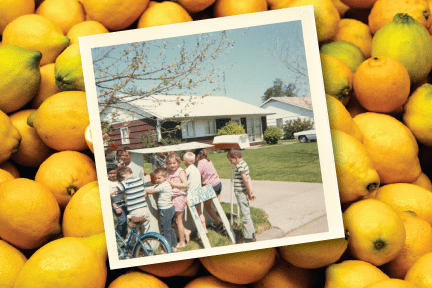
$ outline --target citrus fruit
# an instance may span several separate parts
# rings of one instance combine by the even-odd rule
[[[36,111],[36,109],[27,109],[18,111],[10,115],[10,119],[12,123],[18,130],[22,137],[21,143],[17,152],[12,154],[11,159],[16,163],[23,166],[30,167],[39,167],[54,151],[44,143],[40,138],[35,129],[27,124],[27,119],[30,114]]]
[[[268,8],[266,0],[216,0],[213,6],[213,12],[215,17],[221,17],[237,15],[257,12],[266,11]]]
[[[386,280],[382,280],[366,286],[363,288],[418,288],[418,287],[410,283],[410,282],[399,279],[388,279]]]
[[[31,101],[31,108],[37,109],[42,103],[44,101],[49,97],[57,93],[61,92],[60,88],[56,85],[55,80],[55,63],[50,63],[40,67],[41,81],[39,88],[35,97]]]
[[[19,272],[24,265],[27,259],[22,252],[17,249],[6,242],[0,239],[0,267],[3,269],[0,269],[0,282],[2,283],[2,287],[7,288],[13,288],[17,275],[18,277]]]
[[[10,161],[6,161],[0,164],[0,169],[2,169],[8,172],[15,178],[20,178],[20,173],[16,166]]]
[[[249,284],[257,281],[263,277],[271,268],[275,262],[276,252],[276,248],[265,248],[267,249],[254,250],[229,254],[225,254],[199,258],[204,267],[214,276],[224,281],[236,284]]]
[[[432,287],[432,252],[428,252],[430,253],[425,254],[418,259],[411,267],[408,271],[404,279],[405,280],[415,285],[415,287],[421,288],[425,288]]]
[[[279,8],[289,8],[309,5],[313,5],[315,21],[316,25],[318,41],[320,43],[324,43],[332,39],[336,33],[338,25],[340,20],[340,16],[338,11],[335,6],[331,0],[291,0],[293,1],[284,2],[286,3]]]
[[[0,164],[6,162],[10,158],[12,154],[17,152],[21,141],[22,137],[18,130],[12,123],[9,117],[4,113],[0,109],[0,136],[2,140],[2,144],[0,147]]]
[[[326,43],[322,45],[320,49],[320,53],[325,54],[331,55],[341,60],[350,67],[353,74],[355,73],[357,69],[364,60],[365,62],[365,57],[363,53],[360,48],[353,44],[342,40],[337,40],[337,41]]]
[[[394,209],[389,205],[381,201],[374,199],[365,199],[356,202],[349,206],[343,214],[344,226],[350,236],[350,240],[348,244],[348,251],[356,259],[365,261],[377,266],[382,265],[396,258],[399,253],[402,249],[404,244],[406,235],[403,223]]]
[[[92,152],[93,153],[94,153],[93,142],[92,138],[91,129],[91,128],[89,124],[85,131],[85,139],[87,144],[89,148]]]
[[[96,21],[83,21],[71,27],[66,36],[70,39],[70,43],[72,44],[74,43],[78,43],[78,37],[85,36],[100,34],[108,33],[109,31],[100,23]]]
[[[200,263],[199,259],[195,259],[195,260],[191,266],[190,266],[185,270],[175,275],[177,277],[196,277],[201,268],[201,261]]]
[[[195,259],[185,259],[187,260],[183,260],[152,264],[148,265],[138,266],[139,269],[143,271],[154,275],[158,277],[169,277],[174,276],[184,271],[190,267],[194,262]]]
[[[352,136],[342,131],[336,130],[331,130],[336,172],[338,180],[339,194],[341,203],[345,203],[358,200],[373,193],[379,187],[380,179],[372,159],[366,149],[364,145]]]
[[[382,266],[383,271],[392,278],[404,279],[406,273],[418,258],[427,253],[432,252],[432,228],[429,223],[417,217],[417,215],[413,212],[399,212],[399,215],[404,224],[406,234],[406,238],[404,246],[401,251],[395,259]]]
[[[326,98],[328,113],[329,117],[330,129],[340,130],[354,137],[361,142],[363,137],[361,132],[357,125],[353,120],[350,114],[344,105],[338,100],[336,98],[326,94]]]
[[[343,3],[352,8],[356,8],[365,9],[372,8],[374,4],[377,0],[341,0],[342,2]]]
[[[180,5],[176,3],[168,1],[163,2],[159,3],[156,2],[143,13],[139,19],[138,24],[138,28],[142,28],[149,27],[165,25],[179,23],[192,21],[193,20],[186,10]]]
[[[339,0],[332,0],[332,1],[339,13],[342,19],[343,16],[344,18],[345,13],[351,8]]]
[[[385,184],[401,182],[411,182],[416,180],[419,176],[421,172],[418,156],[418,146],[415,138],[409,129],[402,123],[396,119],[388,115],[371,112],[367,112],[358,115],[353,118],[355,122],[363,133],[363,142],[373,161],[376,169],[380,177],[381,184]]]
[[[282,8],[284,4],[291,0],[267,0],[268,7],[270,10],[274,10]]]
[[[195,279],[191,281],[185,286],[183,287],[188,288],[246,288],[246,286],[245,285],[235,284],[223,281],[211,275],[206,275],[208,276],[202,276]]]
[[[358,68],[354,75],[353,84],[353,88],[356,94],[356,97],[360,104],[369,111],[387,113],[392,112],[401,107],[407,100],[410,93],[410,78],[407,70],[400,62],[392,58],[385,56],[375,56],[364,61]]]
[[[4,240],[18,248],[25,249],[32,249],[37,248],[44,244],[53,236],[60,233],[61,229],[59,222],[60,220],[60,210],[58,205],[50,191],[41,184],[29,179],[19,178],[0,183],[0,208],[2,212],[0,215],[0,221],[2,224],[0,227],[0,237]]]
[[[40,183],[47,187],[55,197],[61,208],[64,209],[72,197],[80,188],[89,183],[97,180],[95,164],[91,158],[84,154],[74,151],[61,151],[53,154],[40,165],[35,177],[35,181]]]
[[[63,91],[85,91],[83,72],[82,68],[80,51],[78,43],[74,43],[65,49],[57,58],[55,62],[55,82],[58,87]]]
[[[94,20],[99,22],[109,30],[114,31],[125,29],[134,23],[146,9],[149,2],[149,0],[107,0],[103,1],[95,0],[82,0],[81,2],[83,5],[87,16],[87,20]]]
[[[63,213],[62,226],[63,235],[66,237],[86,237],[102,233],[104,232],[104,228],[101,203],[98,183],[96,180],[95,182],[91,182],[81,187],[73,196],[67,205]]]
[[[12,174],[5,170],[1,169],[0,170],[0,183],[3,182],[10,180],[16,179],[15,178]]]
[[[419,142],[423,144],[428,146],[432,146],[432,116],[429,109],[432,109],[432,84],[426,83],[415,90],[408,99],[404,106],[403,121],[405,124],[411,131]]]
[[[37,250],[27,261],[21,270],[15,282],[15,288],[29,288],[36,287],[40,288],[63,287],[81,287],[104,288],[107,276],[106,257],[106,248],[105,233],[99,235],[95,235],[87,238],[69,237],[58,239],[48,243]]]
[[[15,19],[23,15],[29,14],[33,14],[35,10],[35,4],[34,0],[4,0],[0,2],[0,34],[1,36],[6,26]]]
[[[374,34],[382,27],[386,24],[391,22],[397,13],[405,13],[409,15],[416,20],[428,30],[432,27],[432,19],[429,6],[427,0],[378,0],[374,5],[369,15],[368,20],[368,24],[370,28],[370,31]]]
[[[212,5],[216,0],[176,0],[176,2],[182,6],[188,13],[193,14],[200,12],[206,9]]]
[[[422,81],[432,69],[432,42],[428,30],[417,21],[407,14],[398,13],[394,16],[393,21],[381,27],[373,37],[371,55],[372,57],[381,56],[387,56],[395,59],[404,65],[408,72],[412,84]]]
[[[384,202],[390,205],[394,209],[399,212],[406,211],[411,211],[415,212],[418,217],[426,221],[432,225],[432,193],[425,189],[416,185],[408,183],[397,183],[385,185],[379,188],[376,195],[376,199]]]
[[[41,81],[41,74],[39,68],[39,64],[42,56],[40,52],[35,50],[28,50],[15,45],[4,45],[0,47],[0,65],[2,68],[0,71],[0,93],[2,96],[0,99],[0,110],[8,114],[16,111],[29,103],[36,94],[39,88]]]
[[[358,101],[356,95],[355,90],[354,92],[350,99],[349,103],[345,106],[348,112],[350,113],[351,117],[354,117],[359,114],[363,113],[368,112]]]
[[[432,192],[432,183],[428,176],[423,172],[422,172],[417,180],[411,183],[417,185],[426,189]]]
[[[331,95],[343,103],[341,104],[347,105],[351,96],[352,92],[353,73],[349,67],[344,62],[337,58],[333,56],[325,54],[320,53],[325,93]]]
[[[337,31],[332,40],[333,41],[337,41],[342,40],[353,44],[357,46],[362,52],[366,59],[370,58],[371,54],[372,36],[368,26],[360,21],[353,19],[345,18],[341,19],[338,25]]]
[[[56,24],[50,20],[40,15],[32,14],[21,16],[9,23],[4,30],[2,39],[3,45],[16,45],[29,50],[39,50],[42,54],[42,59],[39,61],[41,66],[51,63],[54,63],[56,58],[69,44],[69,38],[67,38]]]
[[[346,260],[339,263],[329,265],[325,271],[325,279],[326,279],[324,288],[343,288],[347,287],[354,288],[361,288],[369,284],[374,283],[381,280],[389,279],[390,278],[377,267],[367,262],[359,260]]]
[[[89,116],[87,108],[86,92],[78,91],[64,91],[56,94],[45,100],[35,113],[33,119],[29,118],[29,124],[34,127],[44,143],[50,147],[58,151],[71,150],[79,151],[89,149],[85,140],[85,130],[89,124]]]
[[[41,15],[53,21],[62,31],[66,35],[71,27],[85,20],[85,12],[83,7],[81,3],[77,0],[44,0],[38,8],[36,9],[35,14]]]
[[[152,275],[139,271],[129,271],[124,274],[118,277],[112,282],[110,284],[107,288],[137,288],[142,287],[163,288],[168,288],[168,286],[162,281],[156,277]]]
[[[349,237],[343,238],[312,242],[286,246],[281,246],[277,248],[277,250],[283,259],[295,266],[300,268],[311,269],[321,268],[338,261],[347,248]]]

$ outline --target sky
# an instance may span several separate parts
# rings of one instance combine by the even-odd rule
[[[222,65],[224,67],[216,72],[219,77],[212,77],[217,81],[210,84],[201,84],[191,90],[186,91],[182,90],[183,95],[198,95],[208,93],[215,96],[226,96],[257,106],[262,105],[262,97],[267,89],[273,86],[273,82],[278,78],[282,79],[286,85],[295,82],[299,90],[298,96],[310,97],[308,79],[302,82],[296,81],[296,77],[280,62],[272,56],[268,47],[273,47],[276,38],[283,42],[293,41],[295,43],[296,36],[300,36],[300,48],[292,45],[284,50],[291,55],[297,55],[302,59],[302,65],[306,66],[303,44],[302,29],[300,20],[280,23],[250,27],[246,29],[235,29],[227,31],[228,40],[237,39],[232,49],[226,57],[220,57],[214,61],[216,66]],[[149,59],[159,53],[160,49],[154,47],[162,47],[164,40],[178,47],[186,43],[186,47],[193,47],[196,43],[196,35],[192,35],[152,41],[154,45],[148,54]],[[178,57],[178,51],[166,49],[166,63]],[[115,55],[120,55],[129,44],[123,44],[115,48],[119,51]],[[148,82],[134,85],[141,89],[148,89],[149,85]],[[92,48],[93,59],[95,59],[96,52],[101,53],[96,49],[104,49],[108,47]],[[210,37],[219,38],[221,32],[215,30]],[[172,94],[178,93],[173,89]],[[225,81],[221,80],[225,74]],[[218,91],[211,91],[216,87]]]

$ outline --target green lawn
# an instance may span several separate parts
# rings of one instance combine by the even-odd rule
[[[254,180],[280,181],[289,182],[299,182],[322,183],[317,145],[316,141],[311,143],[300,143],[288,145],[268,146],[263,146],[266,148],[254,149],[250,149],[242,150],[243,158],[247,163],[250,169],[251,177]],[[227,152],[219,153],[215,153],[209,152],[208,155],[214,165],[220,177],[224,179],[230,179],[231,175],[231,166],[226,157]],[[151,163],[145,163],[144,168],[147,172],[151,172]],[[185,168],[183,162],[181,167]]]

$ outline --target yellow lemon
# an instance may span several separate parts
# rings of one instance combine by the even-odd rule
[[[57,86],[63,91],[85,91],[83,73],[81,61],[81,57],[78,43],[75,43],[66,48],[57,58],[55,62],[55,81]]]
[[[365,57],[363,53],[360,48],[353,44],[342,40],[335,41],[323,44],[320,49],[320,53],[325,54],[331,55],[341,60],[350,67],[353,74],[355,73],[357,69],[364,60],[365,62]]]
[[[213,6],[213,12],[215,17],[221,17],[237,15],[265,11],[268,9],[266,0],[217,0]]]
[[[16,278],[27,260],[27,258],[17,249],[6,242],[0,239],[0,281],[3,288],[13,288]]]
[[[339,23],[337,31],[332,40],[332,41],[336,41],[340,40],[348,42],[353,44],[360,48],[366,59],[371,57],[372,35],[370,31],[368,26],[360,21],[354,19],[344,18]]]
[[[350,68],[344,62],[337,58],[333,56],[325,54],[320,53],[325,93],[331,95],[343,103],[341,104],[347,105],[351,96],[353,87],[353,74]]]
[[[418,259],[411,267],[408,271],[404,279],[405,280],[415,285],[415,287],[422,288],[427,288],[432,287],[432,252],[429,252]]]
[[[29,288],[36,287],[41,288],[64,287],[81,287],[104,288],[107,276],[106,255],[106,248],[105,233],[85,238],[71,237],[66,237],[52,241],[39,249],[29,258],[20,272],[16,280],[14,288]]]
[[[379,188],[375,198],[386,203],[392,207],[397,211],[411,211],[415,212],[418,217],[426,221],[432,225],[432,193],[428,190],[416,185],[408,183],[397,183],[385,185]]]
[[[42,56],[40,52],[35,50],[28,50],[15,45],[4,45],[0,47],[0,65],[2,68],[0,71],[0,93],[2,96],[0,99],[0,110],[8,114],[16,111],[29,103],[36,94],[39,88],[41,81],[41,74],[39,68],[39,64]]]
[[[109,33],[108,29],[107,29],[100,23],[96,21],[83,21],[71,27],[66,36],[70,39],[70,43],[72,44],[74,43],[78,43],[78,37],[85,36],[100,34]]]
[[[347,260],[336,264],[332,264],[327,267],[325,271],[325,284],[324,288],[343,288],[347,287],[354,288],[362,288],[369,284],[375,283],[381,280],[389,279],[390,278],[377,267],[367,262],[359,260]]]
[[[365,9],[365,10],[372,7],[377,0],[341,0],[342,2],[351,8],[356,8]]]
[[[350,234],[350,240],[348,246],[348,250],[356,259],[365,261],[377,266],[382,265],[396,258],[398,254],[402,249],[404,244],[406,235],[403,223],[394,209],[389,205],[381,201],[374,199],[364,199],[356,202],[349,206],[343,214],[344,225],[345,229]]]
[[[193,21],[192,17],[188,13],[182,6],[176,3],[168,1],[163,2],[159,3],[156,2],[143,13],[139,19],[138,24],[138,28],[142,28],[149,27],[165,25],[179,23]]]
[[[41,81],[38,91],[35,97],[31,101],[31,108],[36,109],[49,97],[57,93],[61,92],[60,88],[56,85],[55,80],[55,63],[50,63],[40,67]]]
[[[402,123],[396,119],[388,115],[371,112],[367,112],[358,115],[353,118],[355,122],[363,133],[363,142],[373,161],[376,169],[380,177],[380,182],[383,184],[402,182],[410,182],[414,181],[419,177],[421,170],[418,155],[418,145],[414,136],[408,128]]]
[[[6,26],[15,19],[23,15],[29,14],[33,14],[35,10],[35,0],[4,0],[0,2],[0,34],[1,36]]]
[[[418,288],[418,287],[410,283],[410,282],[398,279],[389,279],[387,280],[382,280],[366,286],[363,288]]]
[[[27,249],[32,249],[37,248],[46,243],[51,237],[60,233],[61,229],[59,222],[60,220],[60,210],[57,202],[49,190],[41,184],[29,179],[19,178],[0,183],[0,208],[2,212],[0,215],[0,237],[4,240],[18,248]]]
[[[66,35],[71,27],[85,20],[85,12],[83,7],[81,3],[77,0],[44,0],[41,4],[36,10],[35,14],[41,15],[53,21],[62,31]]]
[[[89,148],[92,152],[93,153],[94,153],[93,142],[92,138],[91,129],[90,125],[89,124],[85,131],[85,137],[87,144]]]
[[[183,272],[193,265],[195,259],[185,259],[187,260],[182,260],[167,262],[148,265],[138,266],[139,269],[143,271],[154,275],[158,277],[171,277]]]
[[[197,275],[201,268],[201,263],[197,257],[191,266],[190,266],[185,270],[175,275],[177,278],[177,276],[184,277],[194,277]]]
[[[188,13],[193,14],[200,12],[206,9],[212,5],[216,0],[177,0],[177,3],[181,5]]]
[[[18,130],[12,123],[9,117],[4,113],[0,109],[0,139],[2,139],[2,144],[0,147],[0,164],[6,162],[10,158],[12,154],[17,152],[21,141],[22,137]]]
[[[4,30],[2,39],[3,45],[16,45],[29,50],[39,50],[42,54],[42,59],[39,61],[41,66],[51,63],[54,63],[56,58],[69,44],[69,38],[67,38],[56,24],[50,20],[40,15],[32,14],[21,16],[9,23]]]
[[[343,16],[344,18],[345,13],[351,8],[339,0],[332,0],[332,1],[339,13],[342,19]]]
[[[114,31],[122,30],[133,24],[143,13],[146,10],[149,0],[107,0],[103,1],[97,0],[82,0],[81,2],[84,6],[87,16],[87,20],[92,20],[100,22],[105,27],[109,30]]]
[[[378,188],[380,183],[380,179],[372,159],[363,144],[350,135],[342,131],[336,130],[331,130],[332,139],[335,162],[339,190],[340,200],[341,203],[345,203],[358,200],[375,192]]]
[[[168,286],[162,281],[156,277],[152,275],[139,271],[129,271],[124,274],[118,277],[112,282],[110,284],[107,288],[137,288],[142,287],[163,288],[168,288]]]
[[[3,182],[10,180],[12,180],[16,178],[9,172],[5,170],[1,169],[0,170],[0,183]]]
[[[419,142],[423,144],[428,146],[432,146],[432,116],[430,112],[432,108],[432,84],[426,83],[421,86],[414,91],[408,99],[404,106],[403,121],[405,124],[411,131]]]
[[[6,161],[1,164],[0,165],[0,169],[2,169],[8,172],[15,178],[20,178],[20,173],[17,167],[10,161]]]
[[[417,180],[411,183],[417,185],[426,189],[432,192],[432,183],[428,176],[423,172],[422,172]]]
[[[191,281],[185,286],[183,287],[188,288],[246,288],[246,286],[245,285],[235,284],[223,281],[211,275],[206,275],[208,276],[202,276],[195,279]]]

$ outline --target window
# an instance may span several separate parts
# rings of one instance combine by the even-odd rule
[[[241,122],[240,119],[232,119],[233,122],[235,122],[241,126]]]
[[[121,143],[124,144],[130,144],[129,133],[128,127],[122,127],[121,129],[120,127]]]
[[[282,118],[278,118],[277,120],[276,118],[276,126],[281,129],[282,129],[283,123],[283,119]]]
[[[217,133],[214,131],[216,130],[215,127],[215,121],[213,120],[207,120],[209,121],[204,121],[205,133],[208,134],[213,134]]]
[[[192,121],[188,121],[185,126],[186,132],[186,136],[189,137],[194,137],[195,135],[195,123]]]

